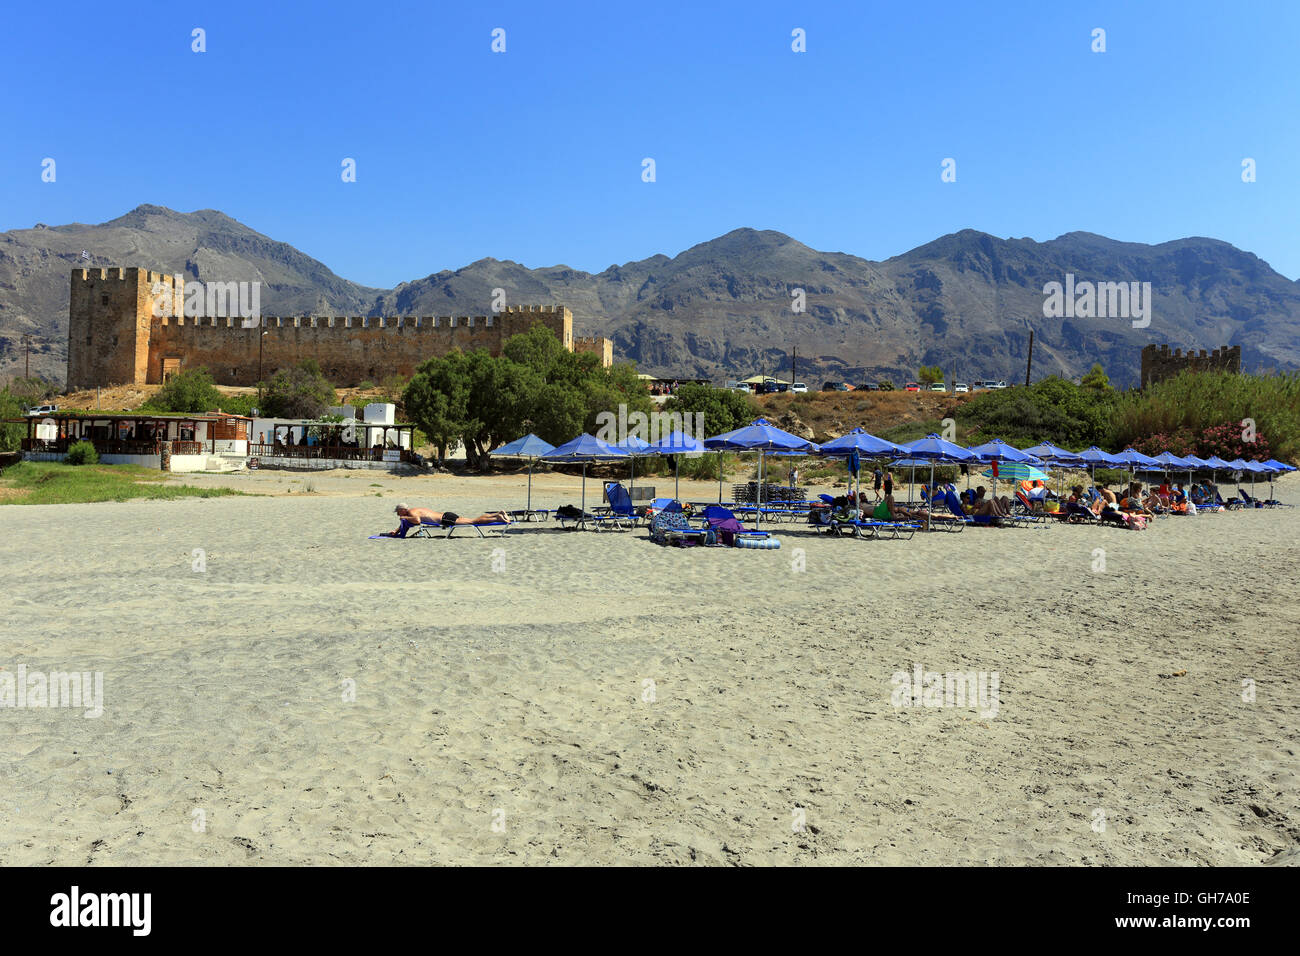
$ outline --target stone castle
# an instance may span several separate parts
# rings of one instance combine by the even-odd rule
[[[330,382],[341,387],[380,381],[391,373],[410,377],[421,362],[457,350],[481,348],[499,356],[505,340],[540,323],[553,332],[569,351],[596,353],[606,367],[612,363],[612,343],[606,338],[578,338],[573,335],[571,310],[559,305],[510,306],[497,315],[450,317],[263,317],[257,320],[234,317],[185,317],[183,278],[133,267],[111,269],[74,269],[71,276],[67,388],[161,383],[177,371],[205,366],[218,385],[253,385],[305,359],[315,359]]]
[[[1168,345],[1158,346],[1151,344],[1144,347],[1141,353],[1141,386],[1145,386],[1176,375],[1184,370],[1201,371],[1218,370],[1239,373],[1241,369],[1241,346],[1225,346],[1208,353],[1202,348],[1197,355],[1191,348],[1184,355],[1181,349],[1174,349],[1172,353]]]

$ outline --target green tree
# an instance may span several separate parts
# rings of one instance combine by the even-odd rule
[[[1111,388],[1108,377],[1100,363],[1094,363],[1091,369],[1081,378],[1081,386],[1099,391],[1109,391]]]
[[[939,366],[921,366],[918,371],[918,375],[917,380],[919,384],[927,387],[935,383],[944,381],[944,374],[942,370]]]
[[[212,377],[206,368],[201,367],[185,370],[170,377],[158,391],[141,405],[142,409],[162,412],[195,413],[210,411],[216,409],[222,400],[222,395],[214,386]]]
[[[445,457],[447,448],[457,441],[464,442],[467,462],[472,468],[485,469],[490,461],[489,453],[492,448],[520,435],[541,384],[534,371],[507,358],[494,358],[482,349],[466,353],[455,351],[445,356],[430,359],[420,366],[403,394],[404,405],[410,418],[438,449],[440,459]]]
[[[716,435],[742,427],[760,416],[761,410],[746,394],[730,389],[720,389],[707,384],[687,383],[682,385],[664,406],[665,412],[686,414],[699,413],[703,415],[703,429],[707,435]]]
[[[10,452],[17,451],[21,446],[21,441],[26,435],[25,426],[20,424],[0,424],[0,452]],[[19,418],[23,416],[24,405],[30,404],[13,393],[7,388],[0,390],[0,420],[12,418]]]
[[[298,419],[317,419],[325,413],[328,407],[337,404],[337,396],[334,387],[326,380],[316,360],[308,359],[289,369],[283,369],[276,373],[267,385],[260,411],[267,417]]]
[[[895,385],[893,381],[889,379],[880,379],[877,383],[881,391],[891,391],[895,390]]]

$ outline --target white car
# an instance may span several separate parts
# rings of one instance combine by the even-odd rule
[[[946,392],[946,388],[943,382],[936,382],[932,383],[929,389],[932,392]]]
[[[790,387],[790,391],[794,393],[807,393],[808,389],[805,383],[795,382]]]
[[[730,387],[734,390],[748,395],[752,392],[751,386],[747,383],[742,382]]]
[[[986,387],[990,389],[1005,389],[1007,386],[1005,381],[999,381],[995,382],[990,382],[986,383]]]
[[[969,388],[966,383],[955,383],[953,389],[953,393],[969,393]]]
[[[53,404],[47,404],[29,408],[26,412],[26,417],[39,417],[53,414],[58,412],[58,406]]]

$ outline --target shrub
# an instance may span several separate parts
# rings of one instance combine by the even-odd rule
[[[92,443],[85,441],[78,441],[70,446],[66,454],[65,463],[72,465],[88,465],[98,463],[98,455]]]
[[[1300,453],[1300,372],[1271,375],[1250,375],[1227,372],[1187,372],[1123,395],[1115,407],[1113,441],[1118,448],[1158,435],[1170,436],[1193,454],[1203,457],[1199,448],[1228,459],[1277,456],[1293,459]],[[1249,433],[1248,422],[1254,422],[1255,442],[1246,442],[1241,433]],[[1272,453],[1261,453],[1262,448],[1272,448]],[[1179,455],[1178,447],[1168,448]]]
[[[141,409],[164,412],[195,413],[210,411],[218,407],[224,396],[213,386],[213,379],[205,367],[186,370],[171,376],[159,390],[141,405]]]
[[[972,445],[998,438],[1017,445],[1049,441],[1068,448],[1110,444],[1113,440],[1112,417],[1116,398],[1113,392],[1103,392],[1051,376],[1024,388],[1002,389],[978,393],[958,408],[956,417],[968,431],[967,438]]]

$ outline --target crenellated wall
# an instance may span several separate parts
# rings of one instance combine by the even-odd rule
[[[1187,369],[1195,371],[1220,370],[1237,373],[1241,372],[1241,346],[1225,346],[1208,353],[1202,348],[1198,353],[1189,349],[1185,355],[1180,347],[1171,351],[1169,346],[1151,344],[1144,347],[1141,354],[1141,382],[1142,386],[1174,376]]]
[[[172,276],[133,268],[109,270],[73,270],[71,290],[68,375],[70,388],[136,383],[161,383],[172,371],[205,366],[219,385],[251,385],[305,359],[314,359],[334,385],[355,385],[367,380],[376,382],[393,373],[409,377],[424,360],[456,350],[482,349],[499,356],[505,340],[540,323],[553,332],[569,350],[597,352],[605,365],[612,364],[612,343],[603,338],[574,340],[571,310],[559,305],[511,306],[493,316],[304,317],[198,318],[180,316],[184,282],[176,289]]]

